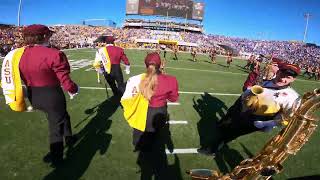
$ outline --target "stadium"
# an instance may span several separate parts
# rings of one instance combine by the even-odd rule
[[[43,162],[41,158],[48,153],[48,122],[46,114],[37,109],[23,112],[13,112],[6,103],[2,88],[0,99],[0,165],[0,179],[43,179],[47,180],[62,179],[124,179],[166,179],[171,180],[198,179],[190,176],[190,170],[199,169],[206,175],[216,171],[222,174],[235,173],[234,169],[244,160],[256,157],[270,140],[284,129],[297,127],[303,123],[294,124],[289,122],[289,126],[274,127],[270,132],[256,132],[242,136],[226,144],[213,156],[206,156],[198,152],[198,148],[210,145],[217,137],[218,122],[227,114],[228,110],[241,95],[243,85],[253,68],[245,68],[252,56],[261,58],[261,69],[267,66],[267,61],[275,57],[283,60],[287,63],[296,65],[303,70],[291,86],[302,97],[305,92],[314,92],[319,99],[319,91],[313,91],[320,86],[320,47],[315,44],[298,41],[260,40],[206,33],[204,21],[206,14],[206,3],[201,1],[185,0],[127,0],[125,17],[120,28],[113,20],[99,19],[82,19],[82,23],[49,25],[49,29],[54,32],[49,41],[54,48],[64,52],[70,65],[72,80],[79,86],[79,94],[71,100],[66,91],[67,109],[71,118],[71,127],[78,140],[73,146],[64,147],[64,160],[61,166],[53,167]],[[114,101],[112,89],[103,76],[97,78],[97,72],[92,65],[98,48],[105,46],[104,38],[114,36],[114,45],[123,48],[130,62],[130,74],[123,73],[124,82],[131,77],[145,72],[146,67],[144,60],[147,55],[157,52],[165,64],[163,73],[176,77],[179,85],[179,101],[167,103],[169,118],[166,129],[157,142],[157,151],[146,152],[135,152],[132,143],[132,129],[124,117],[124,108]],[[292,150],[288,145],[283,150],[291,156],[277,164],[268,164],[268,167],[275,167],[279,171],[267,175],[259,174],[261,179],[320,179],[319,152],[318,143],[320,135],[318,128],[314,125],[300,136],[298,143],[305,146]],[[23,32],[26,27],[9,24],[0,24],[0,63],[4,62],[5,57],[10,51],[24,46]],[[319,120],[320,111],[318,104],[315,109],[314,117],[308,117],[307,124],[311,126]],[[252,174],[248,173],[242,179],[250,179]],[[306,138],[307,134],[314,132],[310,138]],[[212,55],[213,50],[215,58],[213,63]],[[127,65],[121,65],[123,71]],[[27,106],[33,105],[27,100]],[[228,64],[228,58],[233,59]],[[299,136],[293,133],[292,137]]]

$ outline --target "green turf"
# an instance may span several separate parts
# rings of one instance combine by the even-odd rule
[[[72,101],[68,100],[68,110],[71,116],[73,131],[80,137],[80,141],[73,148],[65,149],[66,160],[64,166],[57,169],[53,169],[42,162],[42,158],[48,151],[48,138],[47,121],[45,116],[42,112],[26,113],[13,113],[4,103],[4,99],[0,97],[0,179],[90,179],[98,180],[103,179],[113,180],[140,179],[141,172],[149,171],[148,163],[161,163],[167,166],[167,170],[161,174],[168,174],[169,179],[190,179],[185,173],[186,169],[201,168],[215,169],[227,173],[242,160],[255,154],[262,148],[265,143],[277,130],[270,133],[255,133],[241,137],[234,141],[229,143],[215,159],[197,154],[183,154],[173,155],[157,154],[153,161],[148,161],[149,155],[144,156],[141,161],[137,162],[139,154],[132,152],[133,148],[131,144],[131,130],[123,118],[122,109],[115,106],[114,102],[108,98],[105,90],[81,89],[79,95]],[[241,60],[235,60],[229,68],[225,67],[225,59],[221,57],[217,58],[218,64],[210,64],[208,56],[198,56],[199,63],[192,62],[190,54],[180,53],[178,62],[173,60],[171,53],[167,53],[168,57],[166,72],[177,77],[180,91],[218,93],[229,93],[236,94],[241,93],[241,88],[247,74],[241,67],[246,63]],[[186,94],[180,94],[180,106],[169,106],[170,118],[176,120],[189,120],[187,125],[170,125],[171,138],[174,148],[196,148],[211,140],[207,138],[200,138],[198,134],[207,135],[215,135],[214,124],[235,100],[237,96]],[[318,163],[320,159],[318,144],[320,138],[319,129],[312,136],[310,141],[294,156],[290,156],[284,164],[284,169],[282,173],[273,178],[279,179],[320,174],[320,167]],[[72,78],[82,87],[104,87],[104,85],[96,83],[96,75],[94,71],[85,71],[89,66],[72,72]],[[147,51],[127,50],[126,53],[130,60],[132,65],[130,76],[142,73],[144,69],[143,61]],[[306,80],[301,76],[292,86],[301,94],[306,91],[319,87],[319,82]],[[70,60],[94,59],[94,51],[89,49],[66,51]],[[129,78],[125,74],[125,79]],[[165,144],[161,144],[162,149]]]

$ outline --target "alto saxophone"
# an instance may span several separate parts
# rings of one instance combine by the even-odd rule
[[[217,171],[200,169],[196,169],[187,171],[193,179],[201,179],[214,180],[218,179],[225,180],[237,179],[246,180],[270,179],[271,176],[281,172],[283,168],[283,162],[287,159],[289,155],[295,155],[309,139],[315,130],[319,119],[316,118],[314,114],[316,110],[320,108],[320,89],[316,89],[312,92],[307,92],[302,98],[300,107],[294,111],[293,117],[287,116],[282,118],[290,123],[269,141],[260,152],[260,153],[251,159],[245,159],[229,173],[224,175]]]

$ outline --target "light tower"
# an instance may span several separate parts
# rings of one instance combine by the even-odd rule
[[[304,16],[305,20],[306,18],[306,23],[304,35],[303,42],[305,42],[307,34],[308,27],[309,19],[311,16],[311,14],[309,13],[305,13]]]
[[[20,26],[20,15],[22,4],[22,0],[19,1],[18,14],[17,16],[18,26]]]

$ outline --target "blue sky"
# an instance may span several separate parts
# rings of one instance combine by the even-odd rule
[[[206,33],[248,38],[255,39],[293,40],[302,40],[306,22],[303,16],[304,13],[309,12],[312,16],[309,22],[309,26],[307,42],[316,43],[320,46],[320,0],[227,0],[202,0],[206,4],[204,21],[203,22]],[[83,19],[103,18],[115,21],[118,25],[122,24],[125,18],[125,0],[27,0],[23,0],[23,4],[21,16],[21,24],[24,25],[38,23],[50,25],[57,24],[80,24]],[[0,23],[17,24],[17,13],[19,0],[0,0]]]

